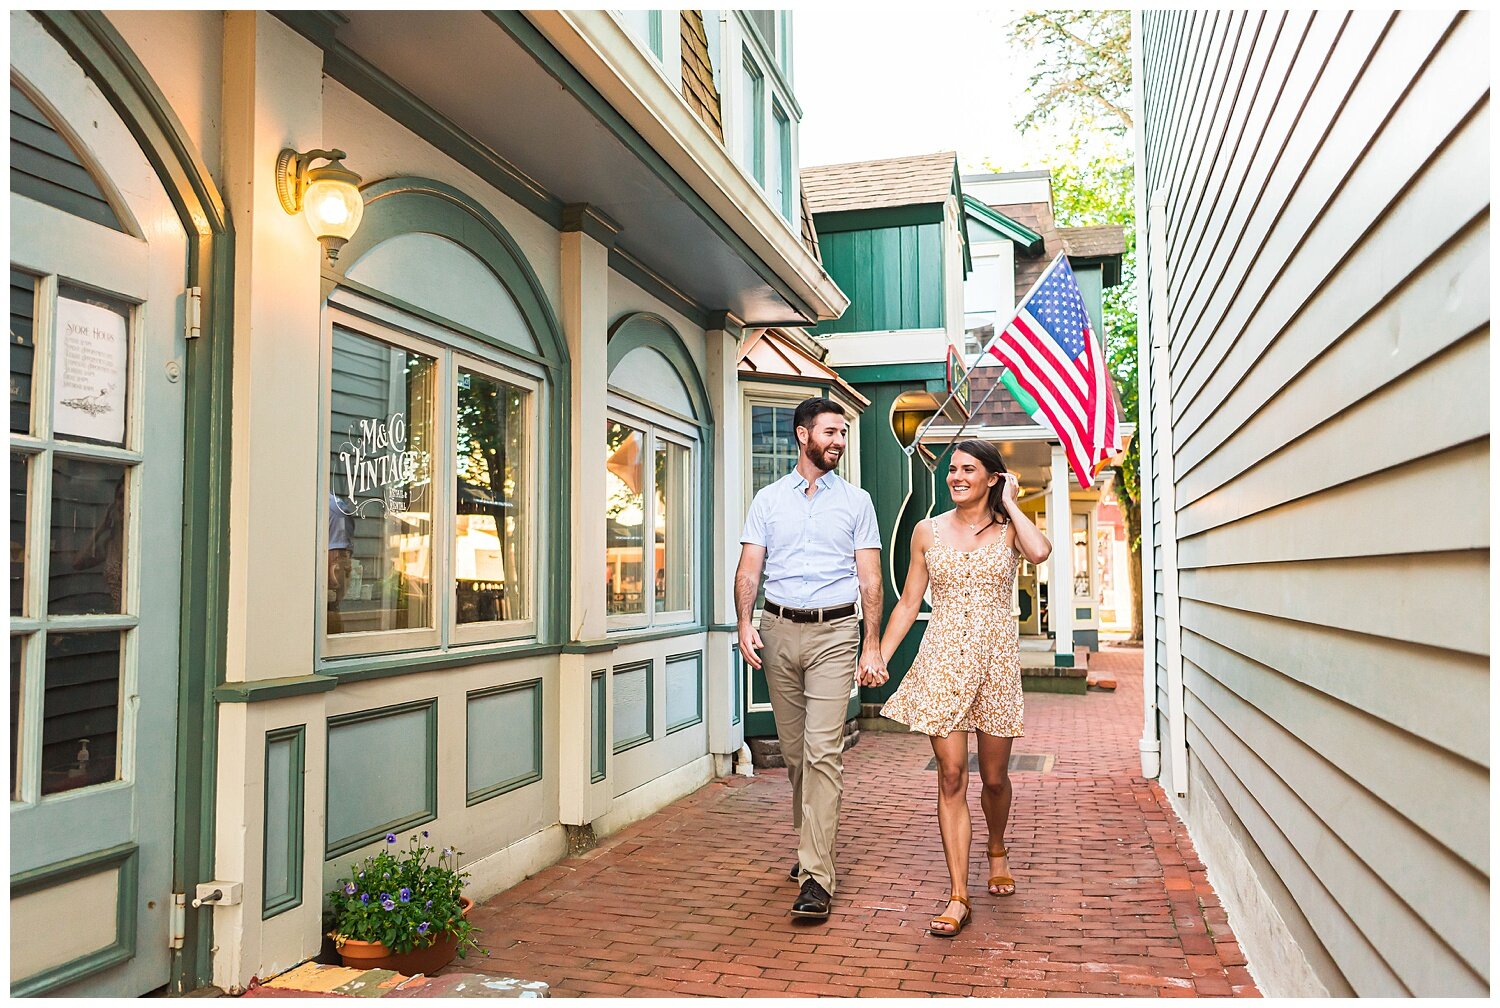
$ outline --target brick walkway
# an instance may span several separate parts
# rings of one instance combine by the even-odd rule
[[[935,815],[935,781],[927,739],[915,735],[866,732],[845,757],[845,796],[839,847],[839,890],[827,924],[794,924],[787,912],[798,890],[786,876],[796,847],[787,812],[789,789],[784,770],[719,780],[613,837],[582,857],[565,860],[477,908],[473,917],[492,956],[455,965],[546,981],[555,996],[648,995],[798,996],[1049,995],[1258,996],[1225,915],[1183,828],[1156,783],[1141,779],[1136,746],[1141,724],[1141,649],[1108,646],[1092,662],[1117,673],[1119,689],[1080,696],[1027,694],[1027,733],[1014,752],[1056,756],[1049,773],[1011,771],[1015,795],[1008,840],[1018,893],[1005,899],[988,896],[978,773],[971,774],[970,802],[976,822],[970,884],[975,919],[956,939],[932,938],[924,925],[943,906],[947,883]]]

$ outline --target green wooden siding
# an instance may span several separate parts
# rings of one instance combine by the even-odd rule
[[[935,222],[821,234],[820,243],[825,269],[850,299],[850,307],[840,319],[824,323],[811,331],[816,334],[940,328],[944,325],[942,222]]]
[[[1097,337],[1102,339],[1104,331],[1102,317],[1103,266],[1073,266],[1074,273],[1085,303],[1091,325]]]

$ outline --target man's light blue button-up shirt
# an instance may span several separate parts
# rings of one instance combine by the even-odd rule
[[[765,596],[779,605],[800,608],[825,608],[854,602],[859,592],[854,551],[882,547],[875,512],[870,495],[831,472],[819,477],[817,489],[810,498],[806,492],[809,482],[795,470],[759,491],[752,502],[740,542],[766,547]]]

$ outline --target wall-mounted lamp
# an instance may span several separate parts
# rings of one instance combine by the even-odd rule
[[[329,260],[336,260],[340,249],[356,231],[363,216],[363,199],[358,188],[362,178],[341,163],[347,155],[341,150],[314,150],[301,154],[289,148],[280,153],[276,167],[276,189],[282,205],[289,214],[302,213],[313,233],[322,244]],[[327,160],[327,164],[312,169],[308,166],[315,160]]]

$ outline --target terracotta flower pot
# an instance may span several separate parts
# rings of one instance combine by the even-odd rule
[[[457,954],[458,938],[449,931],[435,936],[432,944],[402,953],[391,952],[383,943],[346,939],[339,951],[344,966],[359,969],[389,969],[405,975],[425,974],[429,976],[452,962]],[[461,896],[461,915],[466,918],[474,903],[471,899]]]

